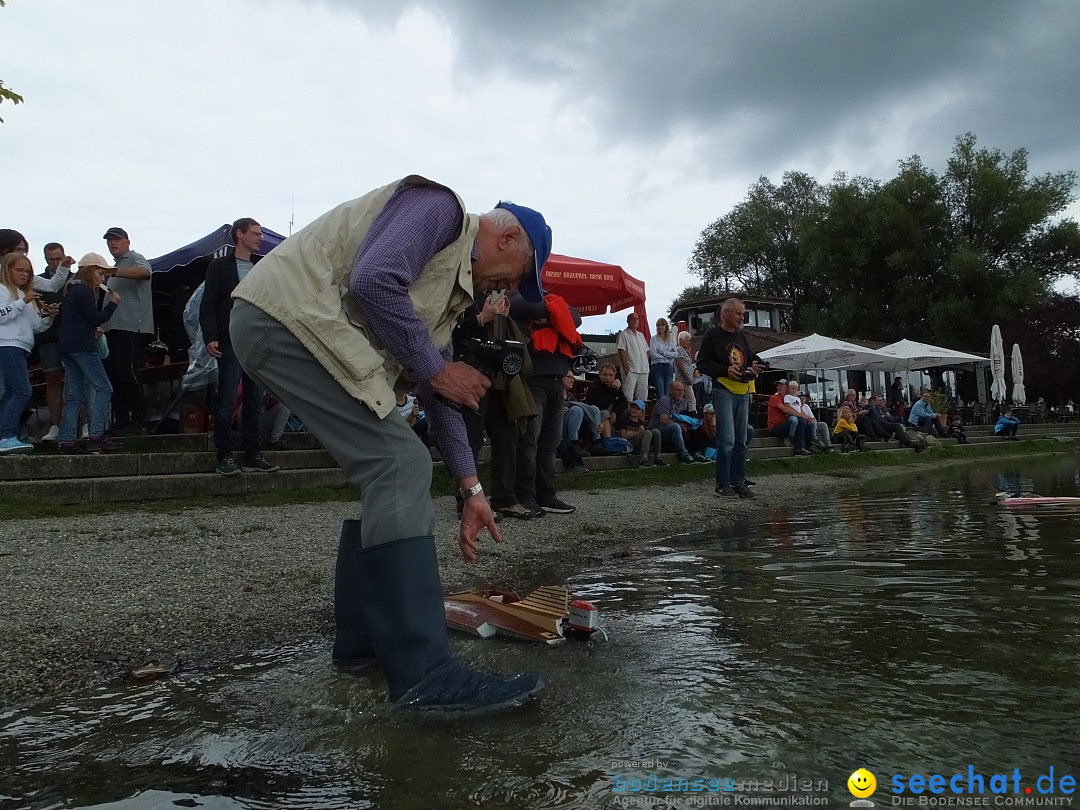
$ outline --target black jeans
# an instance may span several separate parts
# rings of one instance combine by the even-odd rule
[[[531,421],[518,441],[516,478],[515,488],[518,501],[524,504],[555,496],[556,492],[554,483],[556,450],[563,436],[563,414],[565,397],[561,375],[533,376],[528,384],[541,415]]]
[[[470,445],[476,465],[479,470],[479,454],[482,447],[485,429],[490,440],[491,456],[491,504],[495,509],[509,507],[516,503],[515,486],[518,441],[521,434],[517,424],[508,421],[505,409],[505,392],[489,389],[479,403],[480,417],[465,416],[465,422]]]
[[[872,420],[868,414],[864,414],[855,420],[858,431],[872,440],[886,440],[892,435],[893,431],[885,429],[883,425]]]
[[[106,371],[113,388],[112,403],[114,428],[123,428],[132,424],[144,428],[147,422],[145,401],[142,386],[137,377],[137,371],[141,367],[144,353],[152,335],[116,329],[105,332],[110,355],[105,362]]]
[[[887,441],[894,437],[899,441],[901,445],[908,446],[912,445],[912,440],[902,425],[897,422],[873,422],[871,419],[871,424],[875,427],[876,431]]]
[[[508,420],[505,408],[505,394],[500,391],[490,391],[486,397],[489,401],[486,415],[485,424],[491,445],[491,502],[496,509],[511,506],[518,501],[515,493],[518,447],[522,434],[517,423]]]
[[[247,460],[253,460],[259,451],[259,430],[262,407],[263,392],[259,385],[244,372],[231,344],[218,343],[222,355],[218,360],[218,379],[215,409],[214,442],[219,459],[233,452],[232,429],[232,416],[236,399],[238,385],[243,384],[243,400],[241,415],[242,449]]]

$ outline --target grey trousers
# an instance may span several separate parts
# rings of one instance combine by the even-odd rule
[[[230,320],[231,341],[246,373],[298,415],[307,427],[336,460],[350,482],[361,490],[362,514],[362,547],[367,548],[401,539],[434,535],[435,518],[430,494],[432,463],[429,451],[395,409],[384,420],[345,391],[288,328],[245,300],[236,300]]]

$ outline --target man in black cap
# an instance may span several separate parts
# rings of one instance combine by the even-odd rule
[[[121,295],[124,304],[104,326],[109,349],[106,368],[113,390],[112,404],[113,416],[112,434],[131,435],[145,432],[147,424],[145,398],[137,375],[146,348],[154,334],[154,323],[151,286],[151,266],[144,256],[131,250],[128,234],[123,228],[111,227],[103,235],[116,266],[106,269],[109,290]]]

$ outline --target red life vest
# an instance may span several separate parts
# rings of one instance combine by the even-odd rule
[[[544,298],[548,314],[547,323],[534,326],[531,332],[531,338],[534,350],[543,354],[560,354],[573,359],[577,350],[582,347],[583,343],[577,329],[569,306],[561,296],[549,293]]]

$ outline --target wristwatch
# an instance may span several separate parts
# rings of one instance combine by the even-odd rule
[[[482,486],[479,482],[468,488],[460,490],[461,496],[466,499],[482,493]]]

